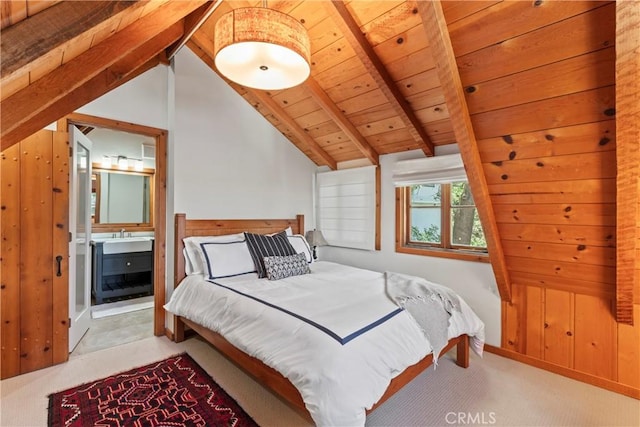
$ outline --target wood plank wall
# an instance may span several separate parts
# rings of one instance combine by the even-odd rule
[[[615,319],[616,250],[615,8],[614,2],[444,2],[443,6],[483,163],[513,286],[513,301],[503,304],[502,348],[581,373],[640,389],[640,307],[637,300],[634,308],[635,326],[618,324]]]
[[[2,251],[0,281],[0,350],[1,365],[0,375],[2,379],[28,372],[68,360],[68,300],[59,296],[67,296],[68,278],[69,152],[66,133],[60,132],[41,131],[1,153],[1,227]],[[59,276],[55,256],[62,256]]]

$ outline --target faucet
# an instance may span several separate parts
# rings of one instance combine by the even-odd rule
[[[123,227],[120,231],[120,236],[118,237],[122,238],[126,237],[124,236],[125,230]]]

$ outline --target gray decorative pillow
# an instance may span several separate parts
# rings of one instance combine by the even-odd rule
[[[279,280],[287,277],[306,274],[310,273],[310,269],[306,257],[304,253],[300,253],[295,255],[285,256],[268,256],[263,259],[267,276],[269,280]]]

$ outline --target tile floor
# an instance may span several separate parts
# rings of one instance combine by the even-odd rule
[[[153,336],[153,308],[149,308],[111,316],[91,320],[91,325],[88,331],[70,355],[72,357],[123,344],[141,340]]]

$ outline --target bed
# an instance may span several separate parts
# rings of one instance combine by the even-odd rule
[[[323,349],[336,347],[340,351],[349,346],[361,348],[362,353],[374,353],[364,345],[388,348],[403,347],[403,343],[415,341],[417,326],[403,310],[391,310],[387,307],[379,309],[389,311],[388,315],[380,317],[374,328],[361,328],[359,333],[349,335],[355,344],[337,343],[340,333],[333,337],[314,321],[301,322],[298,326],[295,310],[273,309],[269,302],[243,294],[248,289],[273,287],[275,294],[285,286],[293,286],[295,278],[287,278],[280,281],[268,281],[242,275],[207,282],[200,275],[187,275],[188,266],[184,254],[186,237],[229,235],[246,231],[259,234],[277,233],[287,229],[292,236],[304,234],[304,217],[300,215],[291,219],[186,220],[186,214],[177,214],[175,221],[175,294],[180,294],[181,301],[174,302],[173,294],[166,308],[174,314],[174,338],[177,343],[185,339],[185,328],[193,330],[242,369],[317,424],[363,425],[366,413],[372,411],[433,363],[434,355],[423,349],[399,350],[393,361],[384,361],[385,366],[403,365],[397,372],[387,373],[388,379],[375,373],[356,373],[364,382],[354,385],[355,395],[366,394],[372,389],[373,396],[363,396],[365,404],[354,402],[357,409],[346,408],[346,416],[342,408],[335,409],[348,399],[337,396],[337,389],[349,389],[350,384],[320,386],[319,391],[309,392],[307,384],[316,381],[321,374],[310,373],[309,379],[301,377],[299,368],[321,351],[317,349],[306,353],[305,349],[324,339]],[[457,365],[466,368],[469,363],[469,335],[481,347],[483,336],[483,326],[478,319],[457,329],[456,335],[444,343],[440,355],[457,346]],[[323,262],[310,263],[312,275],[306,275],[303,279],[330,284],[325,277],[336,279],[354,274],[363,275],[377,281],[379,273]],[[204,319],[204,312],[219,312],[251,304],[250,311],[260,313],[258,323],[249,327],[245,321],[234,320],[225,326],[225,321]],[[295,337],[285,344],[280,344],[267,337],[271,332],[270,323],[281,325],[284,331],[294,330]],[[241,340],[238,335],[257,335],[246,340],[264,340],[255,345],[266,347],[256,350]],[[202,300],[223,301],[214,309],[195,308]],[[357,371],[363,362],[354,362],[353,366],[338,374],[347,381],[351,371]],[[280,367],[274,359],[281,356],[293,367]],[[310,363],[316,365],[342,357],[323,357]],[[195,294],[197,288],[201,292],[213,292],[212,297]],[[195,314],[186,310],[184,306],[194,305]],[[422,352],[417,360],[412,360],[417,350]],[[284,348],[293,352],[278,353],[278,348]],[[281,355],[271,358],[270,350]],[[371,321],[364,318],[357,320],[367,324]],[[422,334],[421,344],[410,344],[421,348],[424,338]],[[465,328],[469,329],[469,333],[459,333]],[[396,328],[396,332],[390,334],[391,328]],[[296,351],[304,355],[297,358]],[[329,369],[322,365],[320,371]],[[347,337],[348,333],[344,332],[341,337]]]

